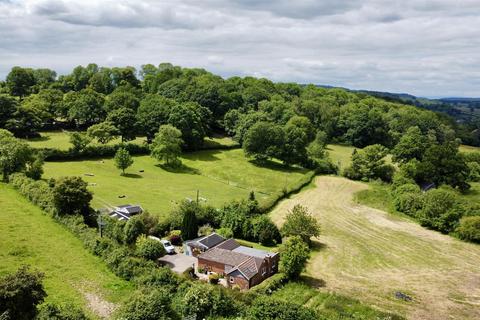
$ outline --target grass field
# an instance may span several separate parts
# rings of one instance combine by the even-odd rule
[[[63,150],[67,150],[71,147],[71,143],[69,141],[70,137],[68,131],[45,131],[40,133],[41,137],[37,138],[27,139],[29,145],[35,148],[53,148]],[[234,146],[238,144],[230,138],[226,137],[215,136],[213,137],[205,139],[205,147],[210,148],[221,146]],[[142,144],[146,142],[146,137],[138,137],[134,140],[128,142],[131,143]],[[109,142],[110,145],[117,144],[121,142],[120,137]],[[93,144],[97,144],[94,141]]]
[[[425,229],[418,224],[407,219],[355,203],[353,199],[355,193],[367,189],[369,185],[337,177],[317,177],[316,186],[280,203],[271,213],[271,217],[277,224],[281,225],[286,212],[296,204],[306,205],[318,219],[322,227],[322,234],[316,243],[314,252],[307,268],[306,275],[325,285],[317,290],[321,292],[334,292],[358,299],[366,304],[403,315],[410,319],[480,319],[480,246],[460,241],[449,236]],[[398,300],[393,296],[398,290],[413,297],[412,303]]]
[[[480,152],[480,147],[469,146],[465,145],[461,145],[459,149],[461,150],[459,151],[466,152]]]
[[[90,184],[90,188],[94,194],[93,206],[97,208],[128,203],[139,204],[152,213],[161,216],[169,212],[175,203],[186,198],[195,199],[197,189],[201,198],[205,199],[207,204],[219,206],[233,199],[245,199],[252,190],[256,193],[257,198],[260,202],[269,197],[272,193],[281,191],[285,186],[296,182],[301,179],[307,171],[299,168],[292,168],[288,169],[277,163],[272,163],[267,167],[260,167],[253,164],[246,159],[241,148],[232,150],[208,150],[185,154],[181,159],[185,167],[180,170],[172,171],[158,165],[158,162],[149,156],[141,156],[135,157],[133,166],[127,170],[127,176],[120,176],[120,171],[115,167],[112,159],[102,159],[67,162],[46,162],[44,178],[76,175],[81,176]],[[85,176],[91,173],[95,176]]]
[[[42,213],[40,209],[31,204],[10,187],[4,184],[0,184],[0,256],[0,275],[15,271],[22,265],[27,264],[41,271],[45,274],[44,284],[48,295],[47,301],[58,303],[69,302],[83,307],[93,315],[102,315],[113,307],[113,304],[128,296],[133,290],[132,285],[118,278],[107,269],[100,259],[92,255],[84,249],[82,243],[67,230]]]

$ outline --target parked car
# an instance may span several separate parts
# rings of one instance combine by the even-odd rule
[[[161,240],[161,242],[163,245],[167,254],[174,254],[175,252],[175,247],[167,240]]]

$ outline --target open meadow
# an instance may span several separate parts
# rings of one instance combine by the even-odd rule
[[[354,194],[368,188],[367,184],[352,181],[338,177],[322,176],[315,179],[316,186],[283,201],[271,212],[271,217],[278,225],[282,224],[285,214],[296,204],[306,205],[322,225],[322,234],[315,244],[315,248],[305,274],[319,286],[320,292],[335,292],[354,298],[383,310],[398,313],[410,319],[478,319],[480,315],[480,246],[460,241],[450,236],[426,229],[407,219],[359,204],[354,202]],[[395,299],[395,292],[401,292],[413,297],[413,302]],[[303,301],[307,305],[314,303],[315,295]]]
[[[100,259],[90,254],[83,246],[82,242],[71,233],[17,193],[12,187],[0,183],[0,205],[2,209],[0,213],[0,275],[16,271],[21,265],[29,265],[45,274],[44,285],[48,296],[46,300],[56,303],[70,303],[81,306],[90,314],[96,317],[107,315],[117,303],[131,294],[133,290],[133,285],[116,277]]]
[[[247,160],[241,148],[231,150],[207,150],[184,154],[181,159],[184,166],[180,169],[172,170],[159,165],[157,161],[149,156],[134,156],[134,164],[126,170],[126,175],[122,177],[111,158],[63,162],[46,162],[44,178],[79,175],[90,184],[89,188],[94,194],[92,205],[96,208],[109,207],[126,203],[139,204],[145,209],[152,213],[161,217],[171,210],[175,203],[187,198],[194,200],[199,189],[200,200],[214,206],[220,206],[226,202],[236,199],[246,199],[251,191],[254,191],[260,203],[289,185],[294,184],[306,176],[307,170],[298,168],[287,168],[276,162],[271,162],[266,166],[258,166]]]

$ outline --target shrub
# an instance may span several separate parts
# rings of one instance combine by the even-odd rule
[[[161,242],[153,239],[148,238],[144,235],[142,235],[137,238],[136,243],[136,254],[139,256],[148,260],[155,260],[165,255],[166,252]]]
[[[445,189],[435,189],[427,192],[424,197],[424,202],[422,210],[417,214],[422,225],[442,232],[447,233],[453,230],[461,217],[462,213],[461,208],[458,207],[458,200],[456,194],[452,191]]]
[[[456,232],[461,239],[470,241],[480,243],[480,216],[470,216],[464,217],[460,220],[459,226],[456,228]]]
[[[250,292],[255,292],[263,294],[270,294],[284,286],[284,285],[288,280],[285,274],[283,273],[278,273],[268,278],[258,285],[257,285],[251,289],[250,288]]]
[[[220,279],[220,276],[217,274],[211,274],[210,276],[209,274],[208,280],[209,278],[209,283],[212,284],[218,284]]]
[[[136,240],[138,236],[145,233],[145,226],[141,217],[139,216],[135,216],[128,220],[128,221],[125,225],[124,230],[125,238],[125,242],[128,244],[133,244]]]
[[[87,215],[89,211],[89,205],[92,198],[92,193],[87,190],[87,184],[81,177],[62,177],[56,181],[53,190],[53,202],[59,215],[82,213],[80,214]]]
[[[293,279],[298,278],[301,273],[304,269],[307,261],[309,259],[310,253],[308,246],[299,236],[295,236],[287,239],[280,249],[280,266],[282,271],[289,279]]]
[[[191,286],[183,295],[181,307],[183,317],[191,317],[194,319],[199,319],[224,316],[234,316],[236,312],[235,303],[232,298],[225,293],[224,288],[201,285],[196,284]]]
[[[115,318],[117,319],[140,320],[164,320],[181,319],[173,310],[171,304],[171,298],[168,292],[164,290],[155,289],[148,292],[140,291],[135,292],[132,296],[118,311]]]
[[[299,236],[305,243],[310,243],[311,237],[318,237],[320,234],[320,226],[316,218],[309,212],[307,208],[300,205],[295,205],[293,209],[286,216],[284,224],[281,231],[283,236]]]
[[[216,230],[216,233],[225,238],[228,239],[233,237],[233,231],[229,228],[224,227]]]
[[[209,224],[205,224],[199,228],[198,233],[199,236],[203,236],[210,235],[214,230]]]
[[[254,301],[253,305],[249,309],[247,315],[247,320],[288,320],[292,319],[301,320],[306,320],[317,319],[318,317],[315,311],[294,303],[292,303],[270,297],[260,297]]]
[[[84,314],[83,310],[75,306],[70,304],[56,305],[52,303],[45,303],[40,306],[38,316],[34,319],[39,320],[88,320],[89,318]]]
[[[263,245],[273,245],[281,242],[281,237],[280,232],[275,224],[271,220],[268,216],[264,215],[260,215],[255,217],[251,220],[252,226],[252,234],[255,241],[259,241]]]
[[[8,275],[0,279],[0,315],[7,314],[10,319],[27,320],[33,319],[37,313],[37,305],[41,303],[47,295],[43,287],[42,281],[44,276],[41,272],[31,272],[27,266],[22,266],[17,272]]]
[[[144,274],[140,276],[135,279],[138,285],[153,288],[162,288],[167,289],[171,292],[177,291],[176,290],[181,281],[180,278],[167,267],[158,267],[160,268],[155,268]]]

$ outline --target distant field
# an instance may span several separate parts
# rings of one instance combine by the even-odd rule
[[[465,152],[480,152],[480,147],[469,146],[465,145],[461,145],[460,147],[460,151]]]
[[[335,145],[327,145],[327,150],[329,154],[330,158],[333,162],[335,164],[342,170],[349,166],[351,163],[351,157],[354,149],[361,150],[361,148],[356,148],[352,146],[340,145]],[[385,159],[387,163],[392,163],[391,155],[387,155]]]
[[[84,249],[82,243],[67,230],[42,213],[40,209],[30,203],[9,186],[0,183],[0,275],[15,271],[22,265],[27,264],[45,273],[44,285],[48,294],[47,301],[62,303],[68,302],[82,306],[90,312],[97,310],[99,314],[108,307],[126,297],[133,291],[132,285],[118,278],[106,268],[100,259],[92,255]]]
[[[480,246],[460,241],[452,237],[423,228],[416,222],[362,205],[356,204],[353,200],[354,194],[367,189],[369,185],[337,177],[322,176],[316,178],[316,188],[311,188],[281,202],[270,214],[275,223],[281,226],[286,213],[296,204],[307,206],[320,222],[322,231],[307,269],[306,276],[312,278],[312,282],[318,284],[320,293],[334,292],[358,299],[362,302],[392,312],[404,315],[409,319],[435,320],[440,319],[480,319]],[[398,291],[408,294],[414,299],[411,303],[396,299],[393,294]],[[322,301],[321,297],[307,300],[307,304]],[[474,190],[479,190],[480,184],[474,184]],[[478,198],[478,193],[470,196]]]
[[[62,150],[68,150],[71,146],[69,139],[69,131],[45,131],[40,133],[41,137],[38,138],[26,139],[30,146],[37,148],[54,148]],[[205,139],[205,147],[209,147],[211,148],[221,146],[234,146],[238,144],[229,137],[215,137]],[[142,144],[146,142],[146,137],[138,137],[134,140],[128,142],[131,143]],[[122,139],[118,138],[107,143],[111,145],[120,143]],[[95,141],[93,144],[97,144]]]
[[[284,187],[301,179],[308,170],[297,168],[286,169],[278,163],[272,163],[267,167],[260,167],[253,164],[246,159],[241,149],[232,150],[208,150],[185,154],[181,159],[186,168],[175,172],[169,171],[159,166],[157,161],[149,156],[139,156],[134,158],[135,162],[131,168],[127,169],[127,176],[120,176],[120,171],[115,167],[112,159],[101,159],[66,162],[46,162],[44,178],[76,175],[81,176],[86,181],[91,184],[90,188],[94,194],[93,206],[97,208],[128,203],[139,204],[152,213],[161,216],[169,212],[175,203],[186,198],[195,199],[197,190],[199,190],[201,199],[214,206],[219,206],[233,199],[245,199],[252,190],[256,193],[257,198],[260,202],[273,193],[281,191]],[[92,174],[95,176],[88,176],[84,174]]]
[[[41,137],[29,139],[25,140],[29,143],[29,145],[35,148],[54,148],[62,150],[68,150],[71,146],[69,139],[70,139],[68,131],[48,131],[44,132],[41,132]],[[137,137],[136,139],[129,142],[141,144],[145,141],[145,137]],[[116,138],[107,144],[116,144],[121,142],[121,138]]]

